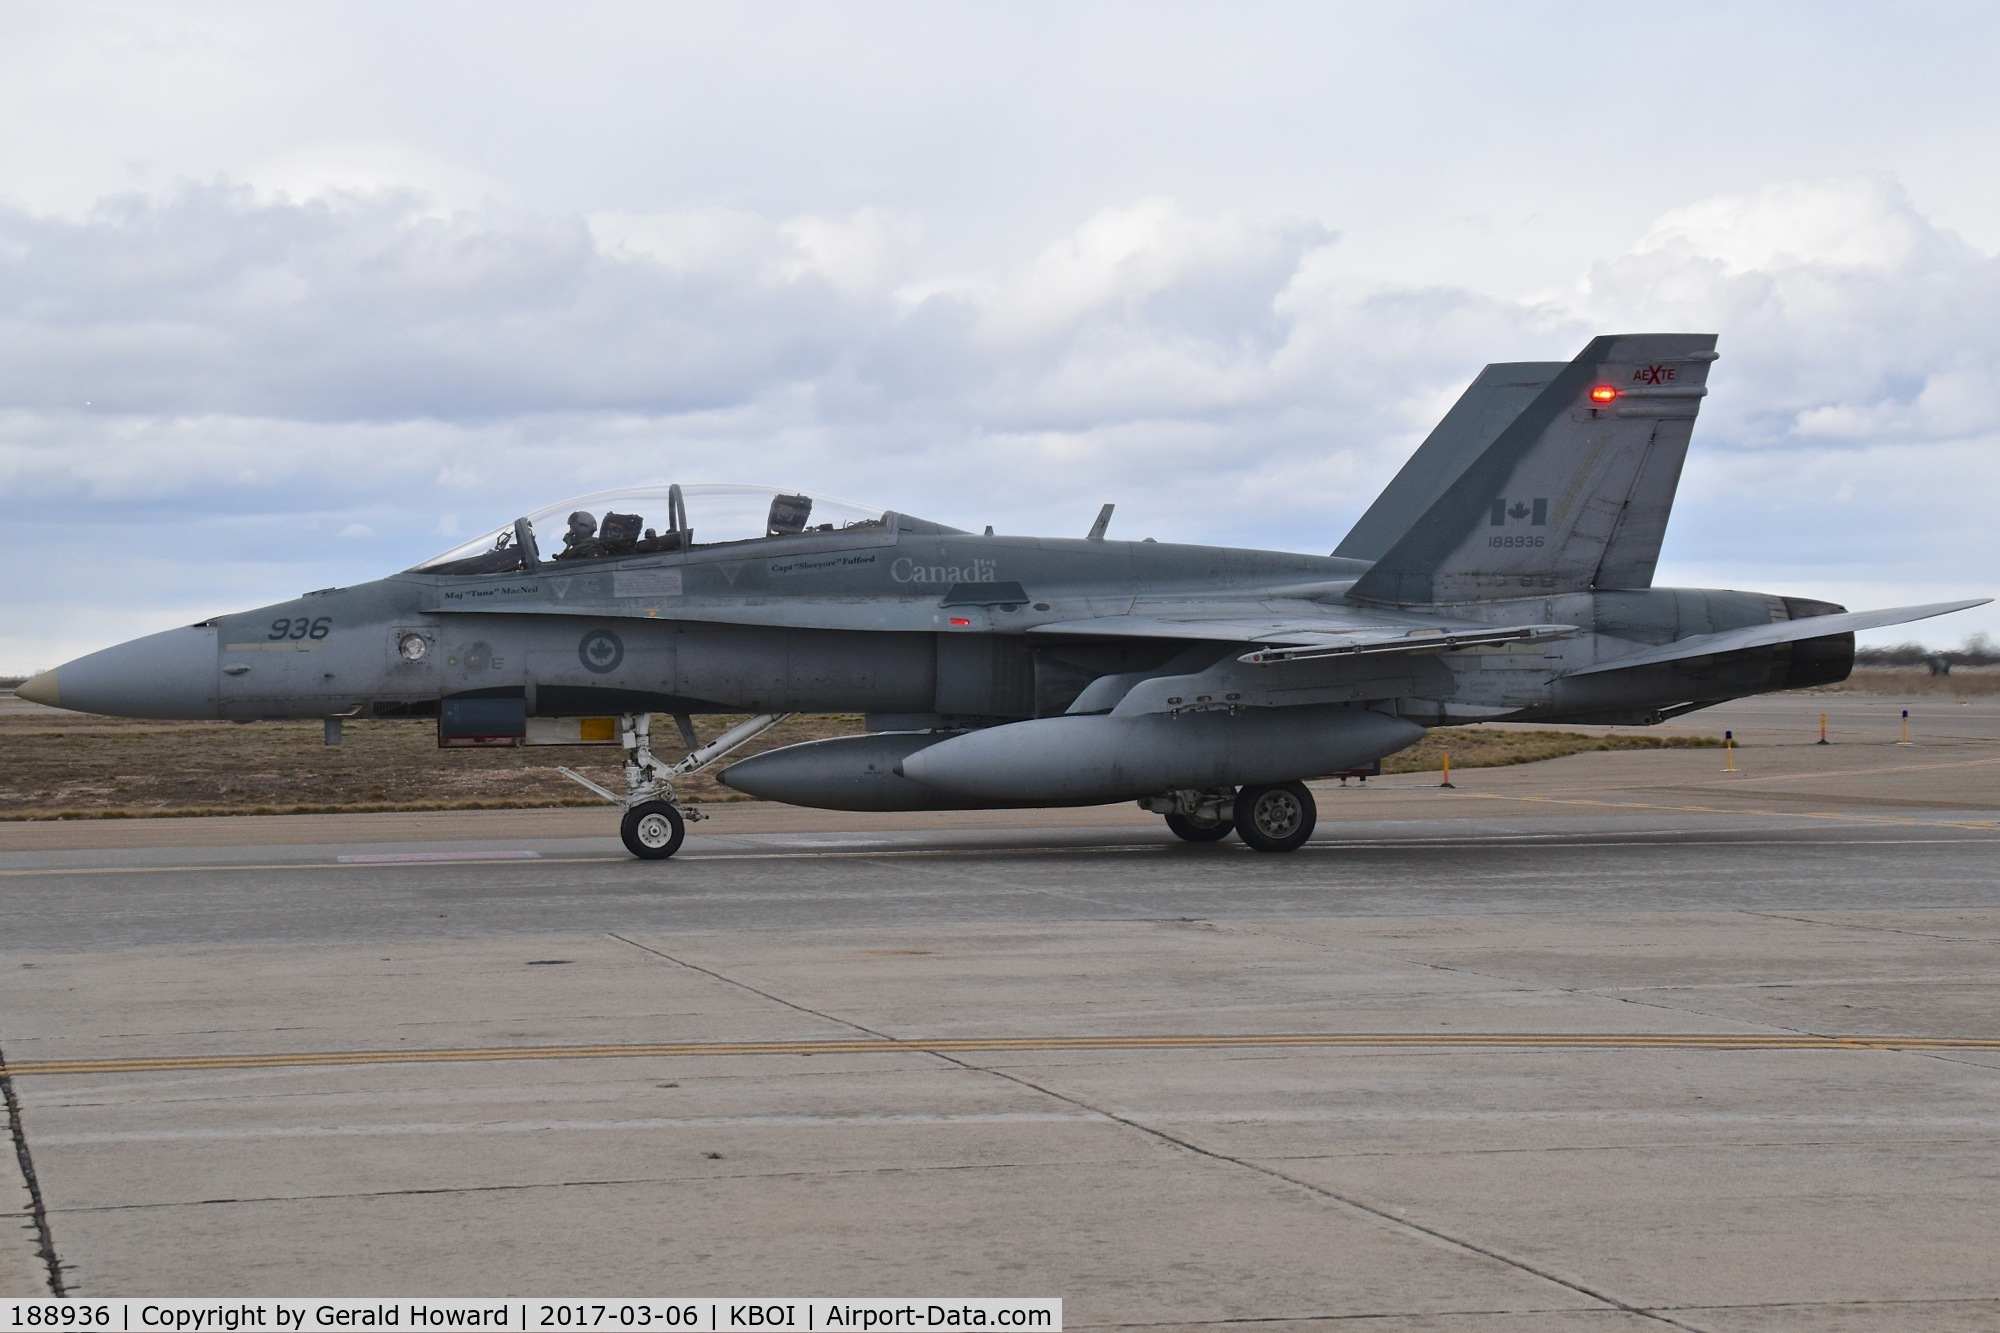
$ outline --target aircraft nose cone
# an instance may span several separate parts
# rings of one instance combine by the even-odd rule
[[[218,717],[218,650],[216,629],[198,625],[145,636],[77,659],[32,679],[17,690],[19,697],[75,711],[117,716],[164,719],[212,719]]]
[[[39,704],[52,707],[60,707],[57,673],[52,670],[32,676],[16,688],[17,697]]]

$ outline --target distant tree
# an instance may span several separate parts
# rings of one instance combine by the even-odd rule
[[[1938,675],[1937,663],[1941,662],[1947,666],[2000,666],[2000,644],[1987,634],[1979,633],[1968,637],[1960,648],[1951,650],[1932,649],[1916,642],[1860,649],[1855,654],[1856,665],[1867,667],[1901,667],[1928,666]]]
[[[1895,645],[1858,649],[1855,655],[1855,665],[1873,667],[1902,667],[1922,665],[1931,654],[1931,650],[1919,643],[1904,643]]]

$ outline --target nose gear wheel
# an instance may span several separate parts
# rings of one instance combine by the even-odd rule
[[[622,715],[619,724],[627,792],[623,797],[571,769],[558,766],[557,772],[625,810],[621,823],[621,837],[630,852],[641,859],[666,859],[680,849],[687,822],[705,818],[700,809],[679,803],[671,785],[671,778],[699,772],[790,716],[786,714],[761,714],[742,722],[705,746],[696,746],[692,721],[685,715],[674,715],[690,753],[670,767],[650,751],[650,713]]]
[[[621,822],[621,836],[628,850],[641,859],[666,859],[679,849],[685,835],[685,824],[679,811],[665,801],[648,801],[632,807],[625,812]]]

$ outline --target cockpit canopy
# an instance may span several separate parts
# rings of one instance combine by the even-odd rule
[[[486,574],[536,568],[548,564],[692,549],[805,534],[891,529],[898,516],[842,500],[749,485],[672,485],[599,492],[549,506],[414,566],[413,572],[440,574]],[[937,532],[936,524],[914,525],[905,519],[902,524]]]

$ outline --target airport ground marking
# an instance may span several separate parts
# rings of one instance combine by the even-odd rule
[[[649,865],[622,853],[568,857],[543,856],[533,860],[500,856],[447,863],[308,861],[280,863],[248,863],[0,869],[0,877],[86,876],[264,871],[361,871],[459,868],[464,866],[519,865],[529,868],[557,865],[603,865],[642,869]],[[912,857],[1127,853],[1171,849],[1178,844],[1163,842],[1084,846],[1001,847],[982,849],[916,848],[828,849],[820,848],[763,852],[698,852],[681,857],[683,862],[758,861],[836,858],[857,859],[908,858]]]
[[[643,868],[645,864],[621,854],[575,856],[501,853],[439,862],[395,858],[318,861],[16,868],[0,869],[0,878],[97,876],[268,871],[358,871],[489,865],[557,866],[596,865]],[[1182,851],[1180,844],[1163,840],[1106,844],[1040,844],[1029,846],[951,847],[929,846],[820,847],[737,852],[694,849],[680,859],[692,863],[774,861],[809,859],[960,859],[1062,855],[1104,855]],[[1322,839],[1306,844],[1301,851],[1368,850],[1453,847],[1471,848],[1530,844],[1554,848],[1644,845],[1643,838],[1680,846],[1691,836],[1725,836],[1733,846],[1744,842],[1731,828],[1681,830],[1602,830],[1590,832],[1479,833],[1466,835]],[[1942,821],[1895,817],[1635,802],[1469,792],[1464,798],[1671,812],[1886,824],[1943,831],[2000,832],[2000,821]],[[1919,841],[1975,842],[1981,839],[1953,838],[1938,840],[1896,840],[1897,844]]]
[[[1754,774],[1738,772],[1726,786],[1735,787],[1761,783],[1852,777],[1874,777],[1912,772],[1956,769],[2000,764],[2000,755],[1982,759],[1830,770],[1803,770],[1792,772]],[[1647,790],[1684,785],[1689,781],[1683,776],[1659,781],[1613,783],[1618,790]],[[1339,790],[1388,793],[1436,792],[1436,784],[1426,784],[1419,786],[1381,786],[1370,788],[1343,788]],[[1567,785],[1555,788],[1558,792],[1596,789],[1584,786]],[[1484,793],[1499,797],[1508,793]]]
[[[1859,769],[1831,770],[1808,770],[1791,773],[1744,775],[1738,785],[1748,783],[1855,776],[1875,776],[1922,771],[1933,771],[2000,764],[2000,755],[1981,759],[1884,766]]]
[[[776,1041],[652,1043],[259,1053],[14,1061],[0,1068],[13,1077],[332,1067],[417,1063],[479,1063],[504,1061],[908,1054],[1058,1053],[1069,1051],[1135,1051],[1305,1049],[1362,1050],[1570,1050],[2000,1052],[2000,1037],[1834,1036],[1803,1033],[1743,1034],[1683,1033],[1367,1033],[1310,1033],[972,1037],[931,1039],[847,1038]]]
[[[530,850],[478,850],[472,851],[363,853],[338,855],[336,862],[350,864],[398,864],[465,863],[543,859],[542,853]]]
[[[1608,830],[1517,834],[1482,833],[1441,837],[1323,838],[1306,844],[1300,852],[1382,851],[1533,846],[1554,850],[1657,845],[1687,845],[1689,838],[1719,838],[1731,846],[1753,845],[1733,829]],[[373,871],[517,865],[527,868],[572,865],[620,866],[639,871],[649,866],[620,853],[587,856],[526,858],[503,856],[440,863],[403,861],[247,863],[16,868],[0,869],[0,879],[242,872]],[[1183,853],[1181,843],[1163,841],[1090,845],[1056,844],[970,848],[936,847],[814,848],[749,852],[714,852],[692,849],[679,859],[685,864],[826,859],[967,859],[1050,856],[1094,856]],[[1759,815],[1779,819],[1815,819],[1854,823],[1881,823],[1941,831],[2000,832],[2000,821],[1970,822],[1624,802],[1466,792],[1462,799],[1505,800],[1731,816]],[[1914,845],[1985,841],[1979,838],[1955,837],[1940,839],[1855,839],[1855,845]],[[1754,845],[1795,841],[1795,838],[1756,840]]]
[[[1931,820],[1903,817],[1831,812],[1795,811],[1672,804],[1479,792],[1467,794],[1476,799],[1604,808],[1729,815],[1747,815],[1786,819],[1803,819],[1849,823],[1880,824],[1937,829],[1964,829],[1985,832],[2000,831],[2000,820],[1968,821]]]

